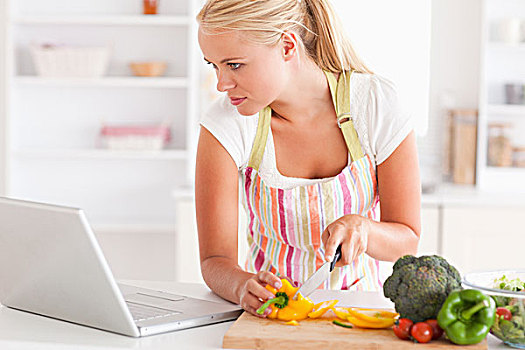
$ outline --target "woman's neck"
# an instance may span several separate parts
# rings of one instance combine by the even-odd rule
[[[278,118],[285,122],[296,124],[316,122],[318,120],[330,114],[325,111],[334,109],[331,94],[325,74],[319,67],[312,62],[306,62],[297,67],[292,73],[287,87],[283,92],[270,106]]]

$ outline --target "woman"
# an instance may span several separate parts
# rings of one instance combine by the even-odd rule
[[[196,168],[196,199],[201,268],[205,282],[218,295],[239,305],[254,315],[263,302],[274,295],[264,288],[267,283],[279,288],[281,276],[302,284],[324,261],[330,261],[341,244],[342,257],[330,278],[321,288],[347,289],[354,279],[364,277],[354,288],[364,290],[379,290],[378,260],[394,261],[404,254],[416,254],[420,231],[420,184],[415,138],[409,119],[399,109],[395,89],[389,81],[371,73],[359,59],[343,34],[342,28],[327,0],[208,0],[197,17],[199,24],[199,43],[205,59],[215,69],[218,81],[217,89],[226,94],[202,117]],[[244,204],[249,220],[247,236],[249,248],[245,269],[239,267],[237,261],[238,197],[239,179]]]

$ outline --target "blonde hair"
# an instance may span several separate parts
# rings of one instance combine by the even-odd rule
[[[324,70],[337,73],[349,70],[365,73],[372,73],[356,53],[347,37],[339,19],[328,0],[207,0],[197,16],[197,20],[202,30],[209,33],[219,30],[234,30],[246,31],[247,39],[260,44],[273,45],[279,42],[283,33],[293,31],[299,35],[301,45],[309,58]]]

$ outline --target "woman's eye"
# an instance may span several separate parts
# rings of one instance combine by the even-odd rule
[[[217,66],[211,62],[206,61],[206,62],[208,65],[212,65],[213,69],[217,69]]]
[[[228,66],[234,70],[235,70],[241,67],[242,64],[238,63],[228,63]]]

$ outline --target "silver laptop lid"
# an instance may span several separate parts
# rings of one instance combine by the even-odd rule
[[[132,336],[139,336],[139,332],[128,309],[82,210],[78,209],[0,197],[0,246],[2,250],[0,257],[0,302],[6,306],[76,323]]]

